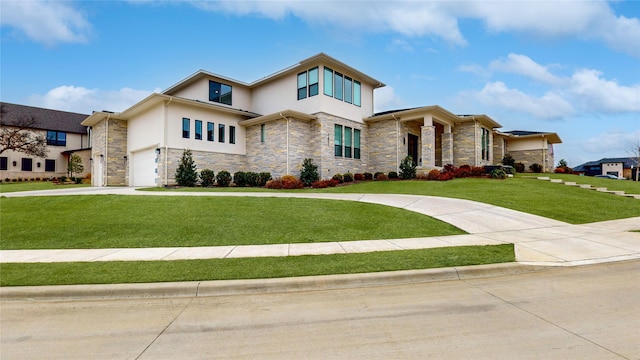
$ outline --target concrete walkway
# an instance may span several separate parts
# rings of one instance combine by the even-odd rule
[[[117,261],[137,261],[227,258],[350,253],[472,245],[515,244],[516,260],[522,264],[537,265],[569,266],[636,259],[640,259],[640,233],[629,230],[640,230],[640,217],[580,225],[573,225],[539,216],[467,200],[414,195],[305,193],[244,193],[188,192],[153,192],[137,191],[133,188],[91,187],[8,193],[1,194],[8,197],[79,195],[107,194],[145,196],[228,196],[306,198],[354,201],[397,207],[427,215],[451,224],[469,233],[464,235],[385,240],[373,240],[300,244],[254,245],[176,248],[80,249],[60,250],[0,250],[0,263],[25,262]]]

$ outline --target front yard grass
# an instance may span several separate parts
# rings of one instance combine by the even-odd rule
[[[194,260],[131,262],[49,263],[18,263],[0,264],[0,286],[29,286],[46,285],[130,283],[250,279],[375,272],[435,268],[511,262],[515,261],[514,248],[512,244],[502,245],[454,247],[414,250],[392,251],[356,254],[317,255],[282,257]]]
[[[98,195],[10,198],[0,198],[1,237],[0,249],[140,248],[147,247],[180,247],[322,242],[422,237],[464,234],[465,232],[449,224],[411,211],[386,206],[348,201],[282,198],[133,196]]]
[[[4,182],[0,184],[0,193],[4,193],[25,191],[46,190],[62,189],[66,188],[81,187],[87,187],[91,185],[85,184],[74,184],[56,185],[55,183],[47,181],[39,182],[35,182],[30,182],[10,183]]]

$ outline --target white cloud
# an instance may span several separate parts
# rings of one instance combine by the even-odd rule
[[[71,2],[46,1],[41,0],[5,1],[0,2],[2,14],[0,18],[0,26],[14,28],[23,33],[29,38],[37,42],[50,46],[63,42],[79,43],[87,41],[87,36],[91,29],[91,25],[83,14],[73,7]]]
[[[489,70],[513,73],[519,74],[544,83],[553,84],[557,84],[561,82],[561,78],[558,77],[549,72],[548,68],[537,63],[527,56],[512,53],[508,55],[507,59],[500,59],[492,61],[489,65]]]
[[[640,130],[633,132],[618,130],[608,131],[588,139],[582,143],[582,148],[585,152],[600,154],[612,154],[608,157],[613,157],[615,156],[622,157],[632,156],[631,152],[640,142]]]
[[[406,107],[406,103],[396,94],[394,88],[390,86],[386,86],[375,90],[374,99],[375,99],[374,106],[374,112],[378,112],[402,108]]]
[[[510,89],[502,81],[488,83],[481,91],[473,92],[469,95],[486,104],[516,111],[528,113],[538,118],[545,119],[552,119],[565,117],[574,114],[574,109],[570,103],[557,94],[550,92],[538,97],[527,94],[517,89]]]
[[[568,91],[575,96],[581,103],[584,108],[601,112],[640,112],[640,84],[636,84],[631,86],[623,86],[612,80],[603,79],[600,71],[589,69],[580,70],[573,74]]]
[[[69,86],[64,85],[55,88],[42,95],[34,95],[30,97],[28,103],[31,105],[46,108],[67,111],[90,114],[94,111],[108,110],[109,111],[119,112],[125,110],[152,93],[161,91],[160,89],[148,90],[137,90],[129,88],[124,88],[117,90],[88,89],[83,87]]]

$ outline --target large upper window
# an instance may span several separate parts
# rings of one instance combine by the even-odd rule
[[[185,138],[189,138],[190,136],[190,119],[188,118],[183,118],[182,123],[182,137]]]
[[[232,105],[232,86],[213,81],[209,81],[209,100],[211,101],[228,105]]]
[[[324,67],[323,74],[323,92],[324,94],[357,106],[361,106],[361,99],[362,87],[360,82],[333,70],[327,67]]]
[[[297,94],[298,100],[314,96],[318,94],[319,83],[318,68],[316,67],[310,70],[298,74],[297,79]]]
[[[56,146],[66,146],[66,132],[48,130],[50,131],[47,131],[47,145]]]
[[[200,120],[195,120],[195,139],[198,140],[202,140],[202,121]]]

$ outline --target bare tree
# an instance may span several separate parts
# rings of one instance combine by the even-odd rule
[[[631,156],[631,158],[635,160],[635,164],[632,165],[632,169],[634,166],[636,169],[634,181],[640,181],[640,139],[638,139],[631,147],[628,151],[628,152]],[[632,172],[632,178],[633,176],[633,170]]]
[[[24,153],[31,156],[43,158],[47,156],[48,150],[45,136],[39,135],[32,130],[38,123],[37,119],[32,116],[24,117],[20,117],[13,121],[9,122],[5,116],[6,112],[3,104],[0,108],[0,154],[10,150]]]

